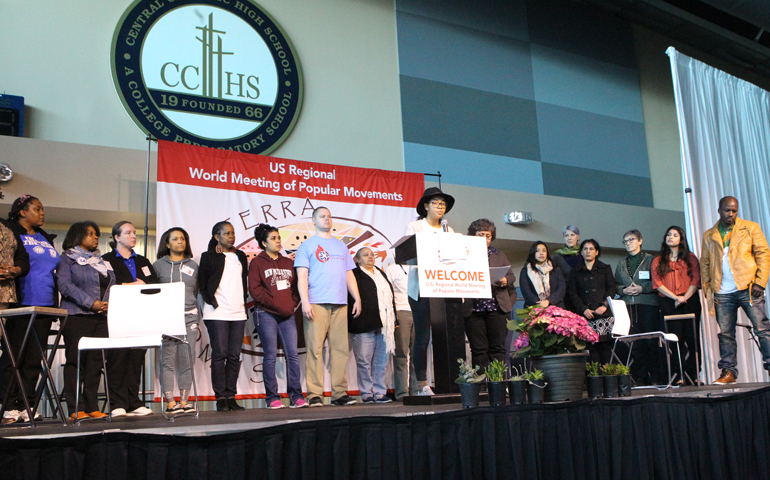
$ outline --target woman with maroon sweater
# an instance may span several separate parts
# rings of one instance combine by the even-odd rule
[[[277,228],[264,224],[259,224],[254,231],[255,238],[262,251],[251,262],[249,268],[249,291],[254,301],[255,311],[254,319],[264,352],[263,377],[266,394],[266,404],[269,409],[286,408],[280,399],[275,373],[275,367],[277,352],[277,341],[279,334],[287,363],[287,389],[290,401],[290,408],[300,408],[309,406],[304,399],[300,381],[300,366],[297,351],[297,333],[294,312],[300,301],[293,261],[281,255],[281,238]]]

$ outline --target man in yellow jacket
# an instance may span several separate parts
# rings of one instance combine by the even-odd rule
[[[770,323],[765,313],[765,290],[770,270],[770,249],[759,225],[737,217],[738,199],[728,196],[720,199],[718,211],[720,218],[716,225],[704,233],[700,260],[702,287],[707,299],[710,315],[715,316],[720,328],[719,339],[721,375],[716,384],[734,384],[738,376],[735,335],[738,307],[742,308],[752,323],[759,338],[764,368],[770,370]]]

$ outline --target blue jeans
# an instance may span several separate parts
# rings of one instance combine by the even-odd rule
[[[386,348],[385,338],[380,329],[376,331],[349,335],[349,342],[353,350],[356,361],[358,383],[361,399],[371,397],[377,398],[386,395],[385,377],[386,369],[389,357]]]
[[[300,381],[300,367],[297,350],[297,330],[294,317],[282,318],[268,312],[254,308],[257,315],[257,329],[260,339],[264,355],[263,366],[263,378],[266,395],[266,404],[268,405],[272,402],[280,399],[276,377],[275,368],[278,346],[278,337],[280,337],[287,364],[287,390],[292,405],[304,398]]]
[[[741,307],[752,322],[755,334],[759,337],[760,347],[764,369],[770,369],[770,323],[765,313],[765,297],[751,298],[749,288],[730,294],[714,294],[716,315],[720,330],[718,335],[721,360],[718,364],[718,368],[730,370],[738,378],[736,355],[737,349],[735,335],[738,308]]]
[[[217,400],[234,399],[236,395],[238,378],[241,364],[240,360],[241,346],[243,341],[245,321],[204,320],[209,335],[211,348],[211,383]]]

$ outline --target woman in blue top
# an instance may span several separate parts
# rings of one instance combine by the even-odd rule
[[[44,223],[45,215],[43,206],[38,198],[30,195],[21,195],[13,203],[8,215],[8,227],[19,236],[29,257],[30,269],[26,276],[17,278],[16,287],[18,298],[17,307],[35,306],[50,307],[58,304],[58,293],[56,287],[54,273],[59,263],[59,255],[53,246],[54,236],[50,235],[41,228]],[[31,408],[34,400],[36,387],[42,368],[42,355],[31,337],[17,365],[29,403]],[[24,401],[14,383],[8,398],[4,419],[4,423],[10,423],[20,419],[25,422],[29,421]],[[6,321],[6,330],[13,352],[18,356],[26,331],[28,320],[24,317],[16,317]],[[35,331],[42,345],[46,344],[52,322],[51,318],[38,318],[35,322]],[[6,376],[12,374],[10,359],[4,354],[0,360],[3,386],[11,380]],[[41,418],[40,414],[35,414],[36,419]]]

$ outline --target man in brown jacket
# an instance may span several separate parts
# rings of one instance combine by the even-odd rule
[[[738,308],[741,307],[751,321],[759,338],[764,368],[770,370],[770,323],[765,313],[765,290],[770,270],[770,249],[759,225],[737,217],[738,199],[728,196],[720,199],[718,211],[720,218],[716,225],[704,233],[700,260],[702,285],[707,299],[710,315],[715,315],[720,328],[719,339],[721,375],[716,384],[734,384],[738,376],[735,333]]]

